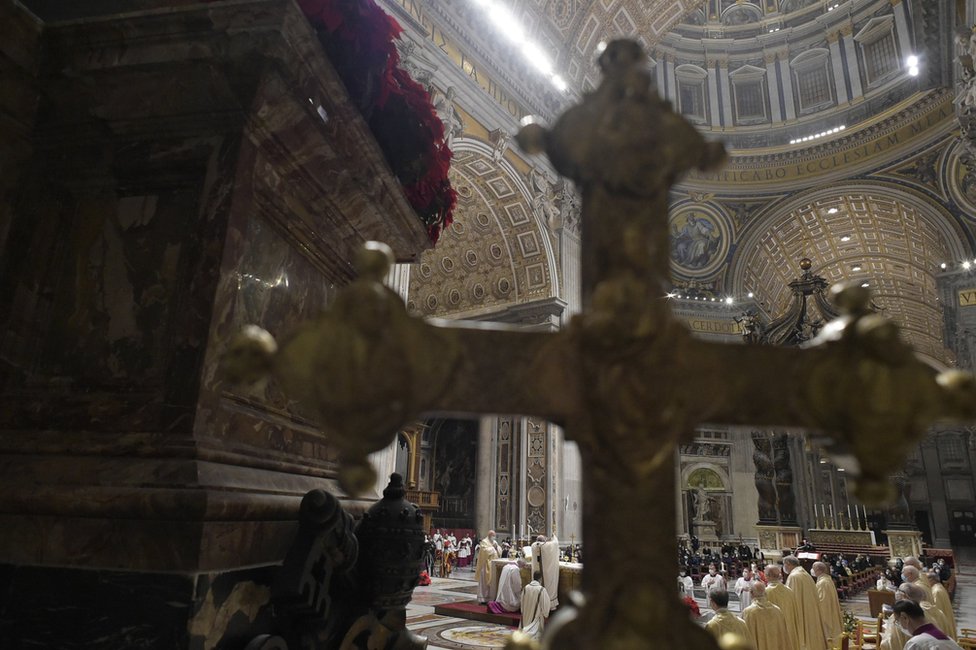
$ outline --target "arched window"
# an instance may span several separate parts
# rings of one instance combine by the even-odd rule
[[[698,468],[691,473],[688,478],[688,486],[694,488],[700,487],[707,490],[724,490],[725,486],[719,474],[713,470],[706,468]]]

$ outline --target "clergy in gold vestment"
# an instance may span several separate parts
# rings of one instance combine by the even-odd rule
[[[784,558],[783,563],[788,575],[786,584],[793,592],[796,598],[798,615],[800,623],[798,631],[798,640],[799,650],[825,650],[827,646],[820,614],[817,590],[812,577],[800,564],[798,559],[792,555]]]
[[[766,597],[768,601],[777,606],[783,611],[793,647],[799,650],[799,634],[800,622],[795,595],[792,591],[782,583],[783,578],[781,566],[776,565],[766,566],[765,574],[769,583],[766,590]]]
[[[836,586],[831,577],[829,569],[825,563],[817,562],[812,565],[813,574],[815,578],[821,618],[829,647],[834,647],[840,645],[841,637],[843,630],[843,616],[839,602]]]
[[[766,585],[758,581],[751,586],[752,603],[741,614],[757,650],[797,650],[787,627],[786,616],[782,610],[767,599],[766,594]]]
[[[709,606],[714,610],[715,614],[705,625],[706,629],[718,640],[727,634],[732,634],[744,640],[746,647],[752,647],[751,637],[745,623],[726,609],[728,604],[729,596],[727,591],[717,589],[710,592],[708,596]]]
[[[914,583],[902,583],[896,592],[896,600],[903,597],[913,601],[921,607],[925,614],[927,620],[934,625],[941,631],[948,635],[951,633],[947,629],[950,625],[944,613],[931,602],[926,599],[926,595],[924,591]]]
[[[924,600],[934,604],[934,595],[927,579],[923,576],[918,568],[906,564],[902,570],[902,578],[904,582],[908,582],[919,587],[925,594]]]
[[[888,615],[885,620],[882,631],[881,650],[903,650],[906,643],[910,637],[903,632],[895,622],[893,615]]]
[[[934,605],[944,614],[948,625],[951,629],[941,630],[952,639],[957,639],[956,630],[956,623],[951,601],[948,592],[942,584],[939,574],[935,572],[929,572],[926,577],[928,578],[932,591]]]
[[[500,554],[500,549],[498,545],[495,541],[495,531],[488,531],[487,536],[479,542],[477,549],[477,558],[475,572],[475,576],[478,583],[478,602],[485,605],[491,598],[491,584],[492,576],[491,561],[498,558]]]

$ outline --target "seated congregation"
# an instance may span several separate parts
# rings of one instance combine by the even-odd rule
[[[942,584],[956,581],[952,569],[941,557],[926,568],[915,556],[891,561],[888,569],[871,564],[866,558],[835,558],[831,562],[815,561],[807,569],[796,555],[786,555],[781,565],[738,559],[737,568],[726,569],[725,561],[711,562],[697,584],[686,566],[681,566],[678,587],[694,618],[718,639],[731,635],[739,637],[738,647],[750,647],[756,650],[848,650],[874,648],[885,650],[957,649],[957,632],[950,591]],[[844,612],[840,604],[846,585],[858,584],[860,589],[873,588],[871,594],[888,601],[879,612],[876,620],[862,619]],[[701,617],[695,598],[696,588],[713,612]],[[729,611],[732,599],[738,600],[738,612]]]

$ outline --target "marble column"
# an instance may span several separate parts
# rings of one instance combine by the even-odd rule
[[[950,548],[949,532],[950,528],[949,515],[943,474],[938,470],[941,466],[938,448],[938,434],[930,433],[920,446],[923,464],[925,470],[928,495],[927,506],[932,519],[932,545],[938,548]]]
[[[666,85],[666,74],[667,62],[666,55],[658,52],[654,54],[657,62],[655,69],[655,79],[659,96],[663,98],[667,98]]]
[[[914,54],[914,45],[911,38],[911,31],[909,25],[908,9],[904,0],[891,0],[901,56],[899,67],[903,68],[906,60],[910,55]]]
[[[764,54],[764,61],[767,74],[767,85],[769,96],[772,123],[776,124],[784,120],[781,104],[781,99],[780,95],[781,91],[776,66],[776,58],[775,54],[769,53]]]
[[[712,128],[717,130],[721,129],[722,115],[722,108],[719,101],[719,80],[718,63],[711,61],[707,63],[707,89],[709,105],[709,118]]]
[[[667,67],[666,72],[666,77],[668,86],[667,91],[667,98],[671,101],[673,106],[677,109],[678,107],[678,98],[677,79],[675,69],[675,63],[674,58],[670,55],[665,55],[663,59]]]
[[[841,31],[843,42],[843,46],[846,57],[848,79],[850,80],[851,90],[852,95],[851,99],[852,103],[863,99],[863,88],[858,60],[857,46],[853,36],[853,27],[850,25],[844,27]]]
[[[491,416],[484,416],[479,419],[479,434],[477,450],[476,510],[475,515],[475,526],[479,537],[485,535],[489,529],[496,525],[496,514],[495,510],[497,481],[494,479],[497,454],[497,434],[498,418]]]
[[[782,90],[785,107],[785,119],[787,122],[796,120],[797,116],[793,87],[792,73],[788,58],[788,52],[782,51],[776,53],[777,59],[777,64],[782,84]]]
[[[730,129],[734,126],[733,117],[733,100],[731,90],[729,75],[728,62],[728,58],[721,58],[718,63],[718,78],[721,95],[720,101],[722,110],[723,124],[723,128]]]
[[[832,76],[838,105],[846,103],[849,101],[845,80],[845,70],[840,49],[840,34],[835,32],[827,35],[827,39],[829,46]]]

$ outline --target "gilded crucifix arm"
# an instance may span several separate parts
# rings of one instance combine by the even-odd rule
[[[319,422],[341,454],[340,482],[348,493],[358,494],[372,486],[376,477],[366,457],[392,443],[400,427],[426,413],[491,413],[539,415],[558,422],[564,420],[579,401],[573,378],[570,344],[565,335],[525,332],[476,324],[448,327],[408,315],[400,297],[380,283],[393,259],[387,246],[375,243],[362,253],[358,263],[360,278],[342,290],[328,310],[299,329],[279,346],[265,331],[251,327],[231,345],[223,367],[232,380],[254,381],[268,374],[274,376],[302,410]]]
[[[976,416],[976,388],[970,375],[955,371],[940,373],[918,358],[899,337],[896,325],[868,311],[868,293],[856,288],[848,288],[836,293],[847,314],[829,325],[808,349],[698,343],[688,368],[688,377],[701,377],[700,393],[714,396],[703,419],[732,424],[799,426],[821,430],[832,439],[829,449],[834,454],[853,454],[860,466],[859,495],[871,502],[888,495],[887,475],[900,464],[932,423],[941,419],[971,419]]]

